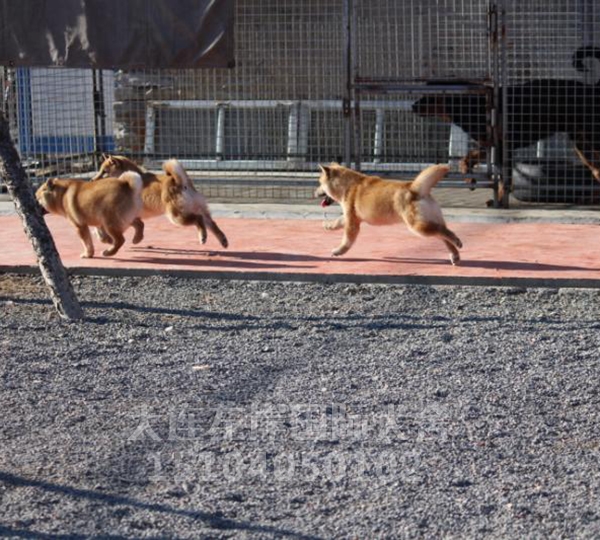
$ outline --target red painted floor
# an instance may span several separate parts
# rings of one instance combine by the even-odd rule
[[[454,268],[449,262],[445,247],[440,240],[415,237],[402,226],[376,227],[364,226],[355,245],[345,256],[338,258],[330,256],[331,250],[339,244],[342,231],[326,232],[318,220],[218,219],[219,224],[230,240],[230,249],[223,250],[211,234],[206,245],[199,245],[194,228],[175,227],[162,218],[147,221],[145,239],[137,246],[130,244],[131,228],[126,235],[129,240],[116,256],[109,258],[101,256],[102,245],[95,239],[97,257],[83,260],[79,256],[82,248],[74,229],[62,218],[48,215],[46,220],[54,237],[64,264],[71,269],[85,268],[89,273],[120,272],[175,271],[207,273],[227,276],[231,273],[262,278],[281,274],[296,275],[302,280],[321,275],[353,277],[368,281],[416,281],[474,283],[491,281],[500,284],[526,280],[533,285],[555,280],[563,281],[565,285],[600,286],[600,250],[597,225],[585,224],[525,223],[450,223],[451,227],[463,241],[462,264]],[[17,216],[1,216],[0,221],[0,270],[8,270],[37,265],[34,254]]]

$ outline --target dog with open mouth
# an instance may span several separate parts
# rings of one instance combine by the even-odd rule
[[[352,246],[358,236],[362,222],[372,225],[390,225],[404,222],[412,233],[425,237],[432,236],[440,238],[446,246],[450,254],[450,261],[454,266],[460,262],[459,249],[463,247],[461,240],[447,227],[440,206],[431,195],[431,190],[449,171],[449,165],[433,165],[425,169],[412,181],[385,180],[376,176],[370,176],[345,167],[335,163],[326,166],[320,165],[321,173],[315,195],[321,199],[321,206],[326,207],[337,201],[342,207],[343,215],[333,221],[324,223],[324,229],[329,230],[344,229],[343,242],[331,253],[335,256],[344,255]]]

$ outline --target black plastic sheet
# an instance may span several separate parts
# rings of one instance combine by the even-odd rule
[[[233,24],[234,0],[0,0],[0,66],[53,66],[103,69],[200,68],[234,67]]]

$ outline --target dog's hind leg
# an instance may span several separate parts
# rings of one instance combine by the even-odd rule
[[[411,230],[417,234],[423,236],[434,236],[439,238],[443,241],[450,253],[450,260],[453,265],[457,265],[460,261],[460,255],[458,250],[462,247],[462,242],[455,233],[448,229],[446,225],[442,223],[442,224],[427,222],[419,222],[417,223],[408,225]]]
[[[103,251],[103,256],[111,256],[117,253],[117,251],[121,248],[125,241],[125,239],[121,231],[113,228],[107,228],[106,231],[108,235],[112,238],[112,247]]]
[[[205,244],[207,240],[207,231],[205,223],[203,216],[199,215],[195,217],[195,224],[198,231],[198,237],[201,244]]]
[[[454,232],[449,229],[444,225],[441,228],[441,233],[442,237],[451,243],[459,249],[463,247],[462,241],[459,238]]]
[[[223,248],[227,248],[229,244],[227,238],[223,232],[213,220],[211,216],[207,214],[204,218],[206,225],[212,232],[216,236]]]
[[[445,239],[443,239],[443,241],[447,247],[447,248],[450,253],[450,260],[452,265],[458,265],[460,262],[460,254],[458,250],[454,244],[449,241]]]
[[[176,208],[169,208],[167,214],[172,223],[182,226],[196,226],[200,243],[205,245],[207,238],[207,232],[204,217],[200,214],[180,214]]]
[[[131,225],[134,229],[134,236],[132,240],[132,244],[138,244],[143,240],[144,236],[144,227],[145,227],[143,222],[140,218],[136,218]]]

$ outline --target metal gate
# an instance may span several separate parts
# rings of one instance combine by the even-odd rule
[[[391,2],[384,0],[358,0],[348,2],[352,23],[351,65],[354,112],[354,165],[364,170],[382,173],[404,171],[409,177],[430,163],[450,161],[456,166],[443,186],[497,187],[499,170],[495,161],[495,93],[499,84],[498,63],[497,8],[495,4],[473,0],[458,1],[452,0]],[[463,157],[477,153],[482,143],[489,151],[463,174],[458,171],[466,168]]]
[[[509,192],[522,201],[600,204],[600,43],[595,32],[600,22],[600,6],[593,0],[501,0],[482,2],[471,0],[445,0],[390,2],[383,0],[353,0],[347,4],[352,22],[351,64],[354,113],[354,162],[361,169],[383,172],[415,171],[432,162],[449,160],[457,165],[448,185],[461,185],[493,187],[495,204],[509,205]]]
[[[301,201],[311,197],[318,164],[340,160],[365,171],[408,178],[430,163],[449,162],[454,166],[444,186],[494,189],[496,203],[508,204],[508,188],[512,184],[513,195],[523,201],[599,203],[599,190],[593,172],[600,158],[600,104],[599,100],[600,52],[600,8],[595,0],[355,0],[237,0],[235,18],[236,65],[235,69],[107,71],[15,68],[6,65],[0,72],[4,108],[9,114],[13,134],[34,183],[55,175],[92,176],[102,152],[125,154],[154,170],[169,156],[180,159],[210,198]]]
[[[585,204],[600,204],[600,198],[600,43],[597,30],[600,24],[600,5],[594,0],[558,1],[530,0],[526,2],[506,0],[502,23],[505,30],[502,53],[502,83],[503,87],[502,108],[504,155],[504,176],[511,179],[513,196],[521,200],[535,202],[555,202]]]

